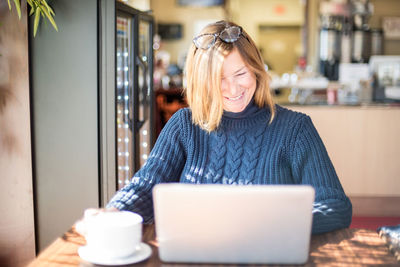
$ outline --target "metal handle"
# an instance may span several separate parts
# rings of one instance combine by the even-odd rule
[[[140,67],[138,68],[142,68],[143,72],[143,85],[141,89],[142,90],[143,100],[143,104],[146,104],[148,101],[148,96],[150,96],[150,93],[148,87],[147,80],[147,76],[148,68],[146,62],[144,62],[138,55],[136,58],[136,64]],[[143,115],[143,120],[139,120],[139,118],[136,122],[136,128],[138,132],[147,120],[149,116],[147,108],[144,108]]]

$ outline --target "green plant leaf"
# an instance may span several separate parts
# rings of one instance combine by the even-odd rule
[[[30,11],[29,15],[30,17],[33,13],[35,7],[31,0],[27,0],[27,4],[28,3],[30,7]]]
[[[51,23],[57,32],[58,32],[58,28],[52,16],[50,15],[49,14],[48,18]]]
[[[14,1],[17,11],[19,19],[21,19],[21,14],[20,1],[18,0],[14,0]]]
[[[58,30],[57,26],[53,18],[45,8],[41,7],[40,8],[45,15],[46,15],[48,19],[56,30],[57,32]]]
[[[30,4],[33,9],[34,7],[35,13],[36,11],[39,7],[39,5],[37,1],[35,0],[26,0],[30,2],[27,3],[31,3]]]
[[[48,19],[56,31],[58,31],[58,28],[56,23],[54,19],[55,13],[52,8],[48,5],[47,0],[26,0],[30,7],[29,17],[30,16],[35,15],[34,22],[34,36],[35,38],[37,32],[41,17],[46,18]],[[21,18],[21,6],[20,1],[22,0],[13,0],[14,3],[17,10],[18,16],[20,20]],[[11,0],[7,0],[9,8],[9,10],[12,10],[12,7]],[[46,19],[44,22],[46,23]]]
[[[40,19],[40,13],[41,13],[40,9],[36,9],[35,13],[34,26],[34,38],[36,35]]]
[[[29,16],[32,16],[36,10],[36,6],[34,6],[34,4],[30,1],[32,0],[27,0],[27,2],[30,6],[30,9]]]
[[[37,1],[33,0],[27,0],[28,3],[31,7],[30,16],[36,12],[39,7]]]
[[[41,2],[43,5],[44,6],[45,6],[50,14],[54,16],[55,14],[52,8],[47,4],[46,0],[41,0]]]

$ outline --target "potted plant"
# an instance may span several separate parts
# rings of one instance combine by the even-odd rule
[[[41,17],[46,18],[48,19],[55,29],[57,31],[59,30],[58,29],[54,19],[55,14],[53,10],[49,5],[46,0],[26,0],[30,8],[29,16],[34,16],[34,36],[36,36],[37,31],[38,27]],[[11,2],[13,1],[14,4],[18,14],[18,17],[21,18],[21,13],[20,0],[8,0],[8,4],[10,11],[12,8],[12,4]]]

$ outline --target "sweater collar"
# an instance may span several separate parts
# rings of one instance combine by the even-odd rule
[[[264,123],[268,123],[270,117],[270,113],[269,108],[265,107],[260,108],[256,105],[254,99],[252,99],[246,108],[242,111],[237,113],[224,111],[221,122],[220,127],[224,128],[235,129],[243,129]]]
[[[223,116],[230,118],[237,118],[235,119],[245,118],[255,113],[259,110],[258,106],[255,104],[254,97],[253,97],[249,103],[243,111],[239,112],[233,112],[225,111],[223,112]]]

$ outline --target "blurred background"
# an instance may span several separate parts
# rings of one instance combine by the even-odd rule
[[[28,16],[30,10],[25,1],[21,1],[21,20],[14,6],[10,12],[7,1],[0,1],[0,199],[0,264],[6,266],[23,266],[70,227],[83,213],[86,208],[104,206],[115,192],[126,184],[135,172],[144,164],[159,133],[173,113],[187,105],[182,91],[185,86],[184,65],[187,50],[194,36],[207,24],[222,19],[230,20],[242,26],[254,40],[262,54],[266,69],[271,77],[271,88],[278,104],[310,115],[325,144],[345,191],[353,202],[353,226],[374,229],[379,225],[400,224],[400,170],[398,154],[400,143],[400,0],[140,0],[117,1],[109,0],[58,0],[48,2],[54,10],[58,31],[44,18],[39,23],[37,35],[33,36],[34,18]]]

